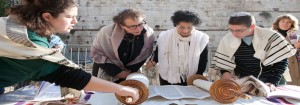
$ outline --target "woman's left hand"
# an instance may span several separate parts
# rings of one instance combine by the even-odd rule
[[[300,48],[300,41],[298,41],[294,43],[294,47],[296,48]]]

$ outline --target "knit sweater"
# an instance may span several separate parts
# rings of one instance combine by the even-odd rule
[[[236,67],[234,70],[235,75],[239,76],[241,78],[247,76],[252,75],[257,78],[260,72],[260,64],[261,66],[260,60],[254,57],[253,56],[255,52],[254,48],[253,50],[253,45],[248,45],[243,41],[242,41],[240,46],[237,50],[234,55],[235,57]],[[283,59],[283,60],[279,62],[272,65],[266,66],[262,65],[262,72],[259,78],[261,80],[264,82],[275,84],[277,85],[279,80],[281,79],[281,75],[285,70],[285,69],[287,66],[287,59]]]

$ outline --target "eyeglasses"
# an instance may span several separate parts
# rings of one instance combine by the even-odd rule
[[[142,28],[143,27],[147,24],[146,23],[143,19],[143,22],[137,25],[133,25],[129,26],[123,25],[126,27],[130,29],[130,30],[134,30],[138,27]]]
[[[233,30],[229,28],[227,30],[231,32],[232,33],[237,32],[238,33],[242,33],[249,28],[243,29]]]

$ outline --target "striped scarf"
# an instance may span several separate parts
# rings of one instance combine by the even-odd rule
[[[256,27],[254,30],[254,34],[253,39],[252,41],[255,52],[254,57],[260,60],[263,65],[266,66],[271,65],[289,57],[293,56],[296,52],[296,51],[286,39],[278,33],[269,29],[259,28],[261,27]],[[234,54],[240,45],[241,43],[241,39],[239,39],[233,36],[232,33],[227,33],[222,39],[219,44],[219,45],[212,62],[212,69],[210,70],[218,70],[216,71],[210,71],[211,75],[213,76],[217,75],[219,76],[221,75],[219,71],[220,70],[227,70],[233,73],[233,71],[236,66],[234,58]]]
[[[52,49],[43,47],[36,44],[31,41],[28,37],[27,30],[26,26],[22,25],[18,22],[13,19],[13,17],[1,17],[0,20],[0,56],[9,58],[18,59],[42,59],[59,64],[75,68],[80,68],[76,64],[70,61],[63,56],[58,49]]]

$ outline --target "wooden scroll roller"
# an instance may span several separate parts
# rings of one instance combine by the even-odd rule
[[[125,81],[123,81],[119,84],[126,86],[132,87],[138,89],[139,91],[139,99],[134,103],[132,104],[140,104],[148,99],[149,93],[148,86],[149,88],[149,80],[144,74],[138,73],[133,73],[129,75],[128,75]],[[132,97],[120,96],[116,94],[115,94],[118,100],[122,103],[127,105],[128,104],[130,105],[130,102],[132,102]]]
[[[213,99],[220,103],[226,104],[231,103],[235,101],[239,98],[247,99],[248,100],[252,99],[251,96],[245,94],[241,92],[240,91],[240,87],[235,81],[228,79],[221,79],[214,82],[211,82],[207,80],[204,76],[200,75],[194,75],[189,78],[188,77],[187,84],[190,85],[194,85],[206,90],[209,91],[210,94]]]

